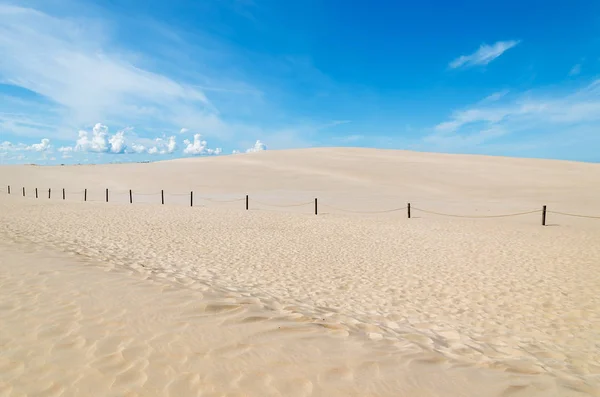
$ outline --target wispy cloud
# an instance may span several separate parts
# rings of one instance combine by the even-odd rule
[[[580,74],[581,72],[581,64],[577,64],[573,66],[569,73],[569,76],[575,76]]]
[[[492,45],[482,44],[477,51],[469,55],[463,55],[450,62],[449,67],[453,69],[464,67],[487,65],[508,50],[514,47],[521,42],[513,39],[508,41],[499,41]]]
[[[506,96],[509,92],[509,90],[504,90],[493,93],[485,98],[484,98],[482,102],[494,102],[499,100]]]
[[[145,70],[131,63],[125,54],[104,49],[107,39],[83,27],[75,20],[54,17],[35,10],[14,6],[0,5],[0,50],[3,55],[0,71],[4,83],[19,86],[50,99],[62,109],[74,123],[88,123],[93,119],[132,120],[151,116],[160,113],[165,120],[175,123],[182,114],[194,112],[203,115],[213,116],[218,113],[203,92],[190,86],[179,83],[163,75]]]
[[[586,145],[583,131],[587,131],[590,139],[596,135],[597,125],[600,120],[600,79],[565,95],[543,95],[530,92],[516,96],[513,100],[482,101],[471,107],[453,112],[450,119],[436,125],[431,133],[422,139],[431,149],[452,151],[476,149],[482,145],[509,139],[513,145],[525,139],[536,139],[540,142],[544,142],[547,135],[569,137],[570,132],[576,130],[582,147]]]

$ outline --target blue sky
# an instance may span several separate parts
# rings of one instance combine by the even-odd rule
[[[557,1],[454,2],[430,1],[417,2],[316,0],[296,1],[254,0],[163,1],[159,0],[0,0],[0,163],[38,163],[42,164],[157,160],[177,157],[228,154],[237,151],[333,146],[355,146],[413,150],[600,161],[600,2],[579,0],[576,7]]]

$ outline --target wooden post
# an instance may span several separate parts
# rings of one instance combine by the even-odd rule
[[[161,190],[161,204],[164,205],[164,190]]]
[[[246,206],[246,210],[249,210],[249,197],[250,196],[246,195],[245,204]]]
[[[109,190],[107,187],[106,192],[106,201],[108,204],[109,198]]]
[[[409,220],[411,217],[411,205],[409,202],[407,205],[407,213]]]
[[[62,196],[64,201],[66,197],[65,193],[65,189],[63,187],[62,192]]]
[[[11,194],[10,185],[8,187],[8,194]]]
[[[130,188],[129,192],[130,204],[132,204],[132,191]]]
[[[39,189],[35,188],[35,194],[36,200],[38,197],[38,190]]]
[[[544,205],[542,211],[542,225],[545,226],[546,224],[546,219],[547,207],[548,206]]]
[[[26,193],[25,195],[25,187],[22,188],[23,197],[25,197]]]
[[[193,207],[193,191],[191,191],[190,194],[190,206]]]
[[[315,215],[318,215],[318,203],[317,198],[315,198],[314,203]]]
[[[48,199],[52,198],[51,197],[51,188],[49,188],[48,193]]]
[[[84,189],[84,202],[87,201],[87,189]]]

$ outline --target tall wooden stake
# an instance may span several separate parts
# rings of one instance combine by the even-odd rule
[[[161,190],[161,204],[164,205],[164,190]]]
[[[49,188],[48,193],[48,199],[52,198],[51,197],[51,188]]]
[[[249,197],[250,196],[246,195],[245,202],[246,210],[249,210]]]
[[[409,220],[411,217],[411,205],[409,202],[407,205],[407,213]]]
[[[317,198],[315,198],[314,203],[315,215],[318,215],[318,202]]]
[[[193,207],[193,191],[191,191],[190,194],[190,206]]]
[[[130,204],[132,204],[132,191],[130,188],[129,192]]]
[[[84,202],[87,201],[87,189],[84,189]]]
[[[65,189],[63,187],[62,192],[62,196],[64,201],[66,197],[65,193]]]
[[[107,187],[106,192],[106,201],[108,204],[109,198],[109,190]]]
[[[546,225],[546,221],[547,207],[548,206],[544,205],[542,211],[542,225],[544,226]]]
[[[35,194],[36,200],[38,197],[38,190],[39,189],[35,188]]]

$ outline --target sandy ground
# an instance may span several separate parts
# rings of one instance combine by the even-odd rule
[[[348,149],[320,149],[146,164],[60,167],[0,167],[0,183],[11,185],[13,195],[0,194],[0,320],[9,326],[0,327],[0,395],[87,395],[157,395],[459,396],[557,396],[600,395],[600,269],[600,220],[549,214],[549,227],[540,227],[540,212],[516,217],[480,219],[446,218],[416,210],[409,221],[405,210],[376,214],[344,213],[340,209],[377,212],[412,202],[414,207],[457,214],[492,215],[548,208],[578,214],[599,215],[600,166],[592,164]],[[168,205],[153,204],[157,196],[137,196],[134,205],[127,204],[128,190],[149,193],[167,190]],[[88,188],[95,201],[83,202],[78,197],[42,196],[48,190],[74,192]],[[227,201],[241,198],[251,195],[251,211],[244,211],[244,200],[231,202],[201,201],[201,197]],[[308,203],[292,207],[261,207],[258,202],[277,204]],[[319,197],[320,216],[313,216],[312,198]],[[101,203],[105,186],[111,190],[111,203]],[[189,190],[195,191],[196,208],[189,208]],[[37,185],[39,200],[30,194]],[[19,196],[24,185],[28,197]]]

